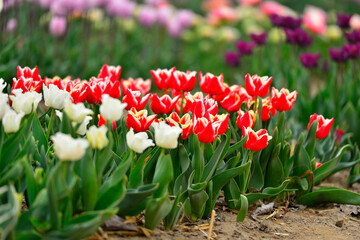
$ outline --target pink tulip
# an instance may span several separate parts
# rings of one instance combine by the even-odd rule
[[[54,36],[59,37],[63,35],[65,33],[67,24],[66,19],[67,18],[61,17],[56,16],[54,17],[53,17],[50,23],[50,33]]]
[[[326,26],[327,18],[326,14],[322,9],[315,7],[311,6],[307,6],[305,9],[303,19],[303,23],[307,29],[317,34],[324,34],[326,31],[327,24]]]

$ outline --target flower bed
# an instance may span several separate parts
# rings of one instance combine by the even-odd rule
[[[245,79],[245,88],[236,85],[228,86],[224,83],[222,75],[216,76],[210,73],[182,72],[174,68],[151,71],[156,87],[164,92],[163,96],[149,93],[150,83],[139,79],[120,80],[121,67],[103,65],[98,76],[87,81],[41,77],[37,68],[19,67],[9,95],[2,93],[0,102],[1,136],[0,154],[2,202],[6,208],[3,215],[9,219],[2,227],[4,236],[13,236],[17,239],[59,238],[77,239],[92,235],[111,215],[134,216],[144,212],[146,228],[153,229],[161,223],[168,229],[173,229],[182,213],[193,221],[210,216],[219,196],[223,192],[227,207],[238,210],[237,221],[243,221],[247,214],[248,207],[258,200],[266,198],[284,201],[295,193],[297,204],[312,205],[330,202],[352,204],[360,204],[360,195],[340,188],[322,188],[314,190],[315,186],[334,173],[359,163],[357,151],[341,137],[329,134],[334,120],[315,114],[311,115],[307,130],[296,136],[291,131],[286,116],[296,102],[298,92],[281,89],[270,88],[273,78],[247,75]],[[197,81],[197,75],[202,92],[190,93]],[[6,87],[6,83],[1,79],[1,93]],[[43,99],[45,107],[38,107]],[[20,201],[23,197],[24,201],[22,209]]]

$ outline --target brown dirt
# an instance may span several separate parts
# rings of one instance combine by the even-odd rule
[[[212,237],[216,239],[295,239],[303,240],[306,239],[360,239],[360,208],[337,204],[328,204],[311,208],[307,208],[303,206],[297,206],[286,208],[280,205],[274,208],[273,214],[269,213],[258,217],[258,221],[253,220],[251,215],[257,206],[252,206],[246,219],[242,222],[236,222],[236,213],[229,209],[223,206],[216,207],[216,214]],[[184,222],[179,225],[172,231],[165,231],[161,225],[154,232],[151,238],[158,240],[172,239],[176,240],[189,239],[207,239],[208,228],[209,220],[200,220],[194,223]],[[329,178],[322,186],[330,186],[345,187],[345,184],[347,176],[347,172],[340,172]],[[144,236],[131,236],[119,232],[97,235],[96,239],[120,239],[143,240],[147,238]],[[355,184],[350,190],[360,192],[360,184]],[[354,209],[359,211],[359,215],[350,214]]]

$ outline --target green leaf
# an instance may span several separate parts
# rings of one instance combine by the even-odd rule
[[[41,149],[43,145],[46,153],[48,148],[48,144],[44,130],[41,125],[38,117],[34,117],[33,119],[32,128],[32,132],[35,139],[36,141],[37,139],[38,143],[37,148],[38,146],[38,151],[41,152]]]
[[[226,139],[222,139],[221,143],[220,144],[216,149],[214,154],[211,158],[210,160],[205,166],[203,175],[201,179],[202,182],[208,182],[212,177],[217,167],[219,162],[222,160],[221,157],[222,155],[227,142],[227,137],[225,136],[222,137]]]
[[[156,165],[156,167],[153,179],[153,183],[159,183],[159,187],[155,193],[154,194],[154,198],[158,198],[165,195],[167,191],[168,186],[170,182],[173,178],[173,171],[172,162],[171,158],[169,154],[166,155],[162,152],[160,156]]]
[[[103,210],[113,208],[118,205],[125,196],[126,192],[126,184],[127,180],[126,176],[121,177],[123,178],[117,179],[119,180],[107,188],[106,189],[102,189],[102,191],[99,191],[98,199],[97,199],[95,207],[95,210]]]
[[[158,224],[168,215],[171,210],[172,206],[172,204],[167,193],[165,195],[159,198],[156,198],[152,199],[147,203],[145,213],[145,227],[151,229],[155,229]]]
[[[174,185],[174,193],[177,194],[180,190],[181,189],[187,189],[188,184],[186,176],[186,172],[187,173],[190,166],[190,160],[187,152],[185,148],[181,143],[179,146],[179,160],[180,168],[181,172],[176,179]]]
[[[280,186],[276,187],[277,188],[271,187],[266,188],[261,192],[263,193],[250,193],[246,195],[248,202],[250,205],[254,203],[256,201],[265,198],[275,196],[281,193],[286,188],[290,181],[291,180],[285,180]]]
[[[250,162],[247,163],[242,165],[238,167],[226,170],[223,172],[214,176],[212,179],[213,183],[213,193],[215,194],[223,188],[230,180],[231,179],[239,175],[249,168],[250,168]]]
[[[240,140],[240,141],[229,147],[224,158],[226,158],[236,151],[243,146],[243,145],[246,141],[247,140],[247,136],[245,136],[245,137]]]
[[[0,238],[3,239],[11,239],[9,235],[11,231],[15,228],[16,224],[18,221],[18,217],[20,213],[21,207],[17,194],[14,187],[11,185],[7,185],[9,186],[4,186],[0,187],[0,195],[2,199],[6,198],[6,203],[2,202],[0,206]]]
[[[151,151],[149,160],[146,162],[144,170],[144,183],[150,183],[152,182],[155,170],[156,164],[161,152],[161,148],[160,148],[157,146]]]
[[[81,186],[80,188],[83,205],[85,211],[95,210],[94,209],[98,195],[98,191],[99,187],[98,184],[96,171],[94,162],[92,158],[92,149],[88,148],[84,157],[79,161],[80,167],[80,174],[79,174],[81,181]]]
[[[141,186],[136,189],[128,189],[124,198],[119,204],[119,210],[118,215],[123,217],[126,216],[135,216],[141,212],[143,210],[144,210],[145,206],[141,209],[136,209],[145,199],[153,194],[158,188],[159,184],[149,184],[151,185],[147,185]]]
[[[248,210],[248,198],[245,196],[241,194],[240,197],[240,207],[239,212],[237,216],[237,220],[238,222],[242,222],[246,217]]]
[[[340,162],[342,157],[344,153],[350,149],[350,145],[345,145],[338,151],[335,157],[327,162],[326,162],[321,166],[314,170],[314,181],[315,183],[319,183],[325,178],[332,174]]]
[[[279,186],[282,182],[284,173],[282,164],[279,157],[278,157],[280,152],[281,144],[277,144],[273,151],[272,155],[268,164],[265,177],[265,187],[272,187]]]
[[[315,149],[316,139],[316,133],[318,125],[318,121],[316,119],[311,125],[308,131],[307,137],[305,143],[304,142],[305,148],[311,160],[313,158]]]
[[[352,205],[360,205],[360,194],[339,188],[333,187],[324,187],[313,192],[305,194],[302,198],[297,201],[297,203],[309,206],[313,206],[318,204],[331,203],[349,204]]]
[[[195,133],[193,136],[193,143],[192,145],[194,149],[194,153],[192,156],[192,167],[195,171],[195,177],[194,175],[195,181],[196,183],[200,182],[203,175],[204,168],[205,166],[204,159],[202,151],[198,137]]]
[[[240,189],[238,185],[234,179],[231,179],[228,184],[227,183],[224,187],[224,193],[226,201],[228,205],[231,209],[238,209],[237,206],[238,199],[240,198]]]

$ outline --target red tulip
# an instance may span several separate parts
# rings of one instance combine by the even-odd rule
[[[211,122],[215,129],[216,135],[221,135],[225,133],[226,133],[227,129],[228,129],[228,125],[230,114],[226,114],[216,115],[218,114],[214,115],[216,116],[210,115]]]
[[[129,89],[128,90],[125,96],[124,97],[122,102],[127,104],[126,110],[129,110],[134,107],[137,111],[143,110],[148,101],[150,97],[150,94],[148,94],[141,98],[141,92],[139,91],[133,91]]]
[[[96,78],[94,77],[89,80],[86,90],[87,92],[87,102],[91,104],[99,104],[101,103],[102,95],[107,93],[110,97],[115,98],[120,98],[121,94],[120,89],[120,82],[117,80],[111,80],[110,77],[102,78]]]
[[[171,99],[169,95],[163,95],[160,99],[157,94],[152,94],[151,98],[151,102],[150,107],[154,113],[159,114],[170,114],[173,110],[175,108],[175,104],[176,104],[180,97],[180,96],[174,97],[176,98]]]
[[[150,72],[153,78],[158,89],[168,89],[172,87],[172,83],[171,80],[173,72],[177,69],[174,67],[169,70],[167,69],[163,69],[151,70]]]
[[[194,101],[193,97],[189,92],[185,92],[184,94],[183,105],[183,113],[186,113],[192,111],[192,109]],[[181,99],[179,99],[176,104],[175,107],[177,113],[180,114],[181,103]],[[173,95],[173,97],[178,96],[182,96],[180,95]]]
[[[147,110],[144,110],[138,111],[133,107],[128,113],[127,119],[126,120],[127,128],[129,129],[133,128],[134,132],[143,132],[148,130],[151,124],[155,119],[158,116],[156,115],[147,116],[148,113]]]
[[[192,90],[194,87],[196,83],[196,73],[195,71],[189,72],[191,71],[184,72],[178,71],[174,71],[172,75],[172,88],[173,88],[178,91],[188,92]]]
[[[225,93],[226,89],[226,85],[224,85],[224,78],[223,74],[222,74],[218,76],[214,76],[214,75],[210,73],[206,73],[203,77],[202,72],[199,72],[200,87],[203,92],[212,95],[221,95]]]
[[[250,74],[247,74],[245,77],[245,87],[248,94],[254,97],[258,96],[263,97],[265,97],[269,92],[270,85],[272,81],[272,77],[269,78],[268,76],[261,77],[257,75],[250,76]]]
[[[241,129],[243,129],[243,127],[248,128],[253,128],[254,125],[256,120],[256,115],[253,110],[248,111],[245,113],[241,110],[239,110],[238,113],[237,121],[236,122],[237,126]]]
[[[181,139],[187,139],[190,135],[193,129],[193,122],[189,114],[184,114],[180,120],[180,118],[176,112],[172,112],[166,120],[169,124],[171,126],[177,126],[180,124],[182,131]]]
[[[292,107],[296,100],[297,96],[297,91],[294,91],[290,93],[288,89],[284,89],[284,88],[279,91],[273,87],[272,89],[271,96],[271,101],[276,110],[281,111],[289,111]]]
[[[26,79],[30,79],[30,78],[34,81],[41,81],[41,76],[39,75],[39,71],[37,66],[34,67],[36,68],[31,69],[28,67],[21,68],[20,66],[17,66],[17,77],[19,80],[22,76],[23,77]]]
[[[262,99],[262,114],[261,118],[263,122],[268,120],[273,116],[276,114],[276,110],[272,104],[270,97],[266,97],[265,99]]]
[[[310,126],[316,119],[318,122],[316,133],[316,138],[320,140],[328,136],[329,133],[334,121],[334,118],[328,119],[323,119],[325,118],[321,115],[317,115],[315,112],[314,114],[310,116],[310,120],[307,128],[309,131]]]
[[[87,82],[80,82],[74,86],[69,86],[70,89],[71,87],[70,91],[68,90],[72,98],[73,103],[77,104],[78,103],[85,102],[87,99],[87,94],[88,96],[87,90],[89,87]]]
[[[229,112],[235,112],[239,110],[242,103],[243,102],[240,96],[237,92],[233,91],[231,91],[220,103],[223,108]]]
[[[40,93],[42,85],[43,85],[44,81],[42,80],[33,80],[33,78],[26,78],[23,76],[22,76],[17,80],[14,78],[13,80],[12,91],[15,89],[22,89],[23,91],[23,93],[31,91],[34,91]]]
[[[268,145],[268,141],[271,140],[272,137],[268,135],[267,131],[264,129],[262,129],[256,132],[252,129],[249,127],[247,128],[243,127],[242,132],[243,137],[245,137],[247,133],[248,137],[244,145],[244,147],[253,151],[259,151],[263,149]]]
[[[127,80],[121,79],[121,86],[123,93],[126,93],[128,88],[129,89],[135,91],[140,91],[141,93],[141,94],[145,95],[148,93],[149,93],[151,86],[151,79],[144,80],[141,78],[132,79],[134,78],[128,78]]]
[[[109,78],[111,82],[118,81],[119,81],[121,73],[122,68],[120,67],[122,66],[111,66],[104,64],[99,73],[98,78],[102,78],[104,79],[108,77]]]
[[[216,130],[210,120],[205,117],[201,117],[201,118],[194,117],[194,127],[193,131],[195,135],[196,133],[198,137],[200,142],[206,143],[210,143],[214,141],[217,135],[216,132]]]

